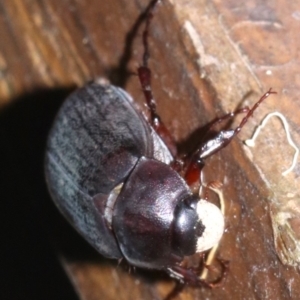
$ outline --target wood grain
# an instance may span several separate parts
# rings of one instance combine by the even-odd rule
[[[237,139],[231,145],[207,161],[205,181],[218,180],[224,183],[223,189],[226,202],[226,230],[219,249],[219,256],[230,261],[230,271],[223,286],[212,290],[186,288],[176,299],[298,299],[300,292],[299,264],[300,258],[299,195],[299,161],[292,173],[284,177],[280,173],[290,166],[294,152],[287,144],[282,125],[276,118],[263,130],[255,148],[248,149],[241,141],[250,137],[255,127],[268,112],[281,111],[289,121],[292,138],[300,146],[300,122],[298,92],[300,88],[299,70],[300,66],[298,34],[300,29],[300,1],[271,1],[253,0],[242,3],[236,1],[164,0],[157,10],[151,29],[151,56],[150,65],[153,72],[153,89],[157,100],[159,113],[179,144],[182,152],[197,144],[197,130],[212,119],[238,107],[252,104],[271,87],[278,92],[262,105]],[[73,88],[97,77],[109,78],[111,82],[124,88],[143,106],[143,97],[135,72],[141,61],[142,49],[141,41],[142,15],[149,2],[145,0],[129,1],[120,0],[102,1],[91,0],[39,1],[0,0],[0,112],[1,165],[5,175],[1,176],[3,209],[4,249],[8,259],[3,269],[8,288],[3,290],[4,299],[24,299],[21,294],[35,300],[33,291],[38,278],[44,288],[38,295],[51,298],[54,292],[66,299],[66,292],[55,278],[51,290],[47,285],[53,273],[49,271],[48,259],[56,252],[80,299],[164,299],[174,286],[174,282],[160,273],[139,271],[130,273],[116,262],[109,262],[97,254],[64,223],[50,202],[43,179],[43,154],[47,133],[56,110],[63,99]],[[63,284],[68,285],[63,275],[59,275]],[[291,254],[296,254],[290,259],[284,259]],[[42,265],[44,272],[37,268]],[[14,288],[23,292],[14,292]]]

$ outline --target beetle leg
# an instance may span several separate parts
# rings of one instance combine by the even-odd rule
[[[156,102],[153,95],[151,85],[151,71],[148,66],[148,62],[150,55],[148,41],[149,29],[151,21],[153,17],[156,6],[160,1],[158,0],[153,0],[150,4],[147,14],[146,20],[146,24],[145,28],[143,32],[143,40],[144,52],[143,56],[142,65],[138,69],[138,75],[140,82],[146,101],[147,106],[150,113],[150,123],[151,125],[167,146],[171,153],[175,159],[177,155],[177,147],[173,138],[171,134],[162,121],[157,113],[156,108]]]
[[[217,117],[217,118],[213,120],[204,127],[205,132],[203,138],[202,136],[202,140],[205,140],[206,135],[217,125],[221,123],[230,119],[232,119],[238,114],[244,113],[248,113],[250,111],[249,107],[244,107],[242,108],[237,110],[226,114],[221,117]]]
[[[197,272],[191,268],[187,268],[179,266],[176,266],[168,269],[170,276],[175,278],[181,282],[181,284],[186,284],[195,287],[201,287],[214,288],[219,286],[223,284],[223,282],[227,275],[228,271],[229,262],[224,260],[218,259],[219,262],[222,270],[220,275],[217,279],[213,281],[209,281],[202,279],[198,276]],[[203,265],[203,268],[212,268],[209,266]]]
[[[183,165],[187,167],[185,173],[185,179],[189,186],[191,186],[196,183],[200,183],[200,175],[203,168],[205,164],[204,163],[204,159],[199,159],[199,153],[201,149],[204,146],[199,146],[201,147],[196,150],[196,152],[192,153],[192,156],[188,156],[184,158],[183,159]],[[248,113],[250,109],[247,107],[236,110],[237,111],[233,112],[229,113],[215,119],[205,126],[203,129],[205,132],[201,140],[200,145],[205,145],[205,138],[207,135],[213,128],[214,127],[222,122],[226,121],[233,118],[238,114],[243,113]],[[213,139],[207,141],[207,143],[213,141]]]
[[[176,297],[181,293],[185,286],[186,285],[178,281],[177,280],[175,286],[171,291],[164,299],[165,300],[172,300],[176,298],[174,297]]]
[[[202,170],[204,166],[204,159],[214,154],[227,146],[231,141],[241,130],[248,120],[263,101],[272,94],[276,93],[269,89],[254,105],[251,109],[241,109],[233,113],[228,114],[222,117],[215,120],[210,124],[209,128],[211,128],[217,124],[229,118],[233,117],[238,113],[246,112],[246,115],[235,129],[229,130],[222,130],[216,135],[212,138],[201,143],[199,148],[193,153],[186,164],[185,179],[190,186],[199,181],[200,175]]]

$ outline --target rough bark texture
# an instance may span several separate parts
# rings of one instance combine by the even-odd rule
[[[197,143],[197,129],[215,117],[244,105],[250,105],[271,86],[278,94],[269,98],[258,110],[238,138],[226,148],[209,160],[206,169],[206,182],[217,180],[224,182],[223,190],[226,203],[226,230],[217,255],[230,261],[230,271],[223,286],[212,290],[187,288],[175,299],[298,299],[300,294],[299,264],[300,260],[300,221],[299,162],[290,174],[284,176],[280,173],[290,166],[294,152],[287,143],[283,127],[277,119],[273,118],[262,132],[254,148],[248,148],[240,142],[250,137],[255,127],[268,112],[281,111],[289,121],[292,138],[300,146],[300,125],[298,92],[300,88],[299,67],[300,1],[271,1],[253,0],[242,3],[238,1],[164,0],[157,11],[151,29],[151,68],[153,72],[153,87],[160,115],[178,142],[183,152]],[[173,281],[156,272],[130,272],[99,256],[64,222],[53,206],[47,193],[43,177],[43,153],[48,130],[59,105],[71,89],[97,77],[107,77],[112,83],[124,87],[140,104],[144,101],[137,77],[132,75],[141,61],[142,48],[141,39],[141,15],[149,2],[145,0],[128,1],[68,0],[39,1],[0,0],[0,79],[1,199],[2,259],[1,270],[5,280],[0,292],[1,299],[65,299],[75,297],[55,258],[56,253],[81,299],[164,299],[173,288]]]

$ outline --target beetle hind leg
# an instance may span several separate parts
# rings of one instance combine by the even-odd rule
[[[139,79],[145,98],[147,107],[149,111],[150,115],[150,124],[166,145],[174,158],[176,159],[177,155],[177,147],[173,137],[169,131],[166,127],[157,113],[156,108],[156,103],[155,99],[153,95],[151,84],[151,71],[149,67],[148,68],[148,63],[150,56],[148,41],[149,31],[150,25],[154,15],[154,11],[157,5],[161,1],[157,0],[153,0],[150,4],[146,13],[146,23],[145,28],[142,35],[143,39],[144,52],[143,54],[142,65],[138,69],[138,75]]]

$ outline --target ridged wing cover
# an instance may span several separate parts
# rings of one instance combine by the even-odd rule
[[[47,148],[45,166],[47,183],[52,197],[59,209],[77,230],[104,256],[112,258],[118,258],[122,256],[116,241],[104,217],[104,212],[106,200],[109,194],[117,185],[125,180],[141,156],[153,156],[153,143],[150,132],[145,120],[134,107],[130,96],[121,89],[110,85],[103,85],[92,83],[76,91],[68,97],[60,109],[50,133]],[[95,196],[98,200],[97,207],[94,202]],[[99,203],[99,199],[103,199],[103,203]]]

